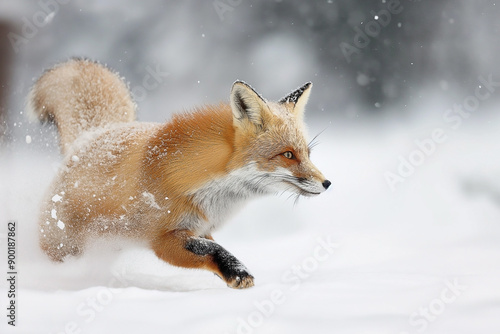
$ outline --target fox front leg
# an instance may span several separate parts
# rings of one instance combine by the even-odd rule
[[[198,256],[205,257],[210,257],[217,267],[218,269],[215,273],[227,283],[229,287],[242,289],[254,286],[254,277],[250,274],[245,266],[235,257],[229,252],[210,238],[191,237],[186,242],[185,247],[187,250]]]
[[[229,287],[241,289],[254,286],[254,277],[249,273],[247,269],[239,260],[209,237],[205,238],[198,237],[189,231],[184,230],[182,231],[173,231],[166,233],[155,241],[153,248],[158,257],[171,264],[178,266],[189,268],[196,268],[209,270],[224,280]]]

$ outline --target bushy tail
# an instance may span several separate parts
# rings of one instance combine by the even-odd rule
[[[72,59],[66,62],[59,64],[47,71],[37,80],[28,97],[28,107],[32,115],[42,121],[54,121],[59,130],[61,150],[65,153],[68,148],[81,133],[96,127],[102,127],[108,124],[120,122],[129,122],[135,120],[135,104],[126,85],[120,77],[101,64],[88,60]]]

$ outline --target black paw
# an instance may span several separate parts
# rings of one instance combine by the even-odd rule
[[[249,288],[253,286],[254,286],[254,277],[246,271],[240,271],[242,272],[226,280],[227,285],[232,288],[238,289],[242,289]]]

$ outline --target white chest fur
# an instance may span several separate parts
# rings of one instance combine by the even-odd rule
[[[256,169],[255,164],[249,164],[249,165],[231,172],[225,176],[212,180],[208,182],[194,193],[194,201],[197,203],[208,219],[208,222],[199,225],[197,232],[201,235],[210,233],[219,227],[239,208],[244,204],[246,200],[257,195],[266,193],[266,182],[267,174]]]

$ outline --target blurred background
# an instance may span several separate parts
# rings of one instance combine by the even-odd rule
[[[391,119],[401,122],[410,122],[413,117],[431,112],[442,113],[449,104],[470,94],[478,84],[478,76],[499,75],[500,67],[496,63],[500,49],[499,6],[492,0],[469,1],[465,0],[398,0],[252,1],[239,0],[185,1],[148,0],[144,1],[52,0],[28,1],[1,0],[0,5],[0,107],[4,142],[16,141],[32,131],[23,114],[25,97],[34,80],[47,68],[70,57],[88,57],[105,63],[125,77],[134,91],[141,120],[164,121],[171,113],[203,103],[212,103],[227,99],[232,82],[239,78],[251,84],[268,99],[279,99],[291,90],[307,81],[315,83],[308,110],[309,123],[316,124],[347,122],[362,123]],[[151,81],[153,89],[145,89],[143,82],[152,72],[158,73]],[[500,95],[496,94],[486,104],[495,104]],[[428,110],[431,102],[435,108]]]

